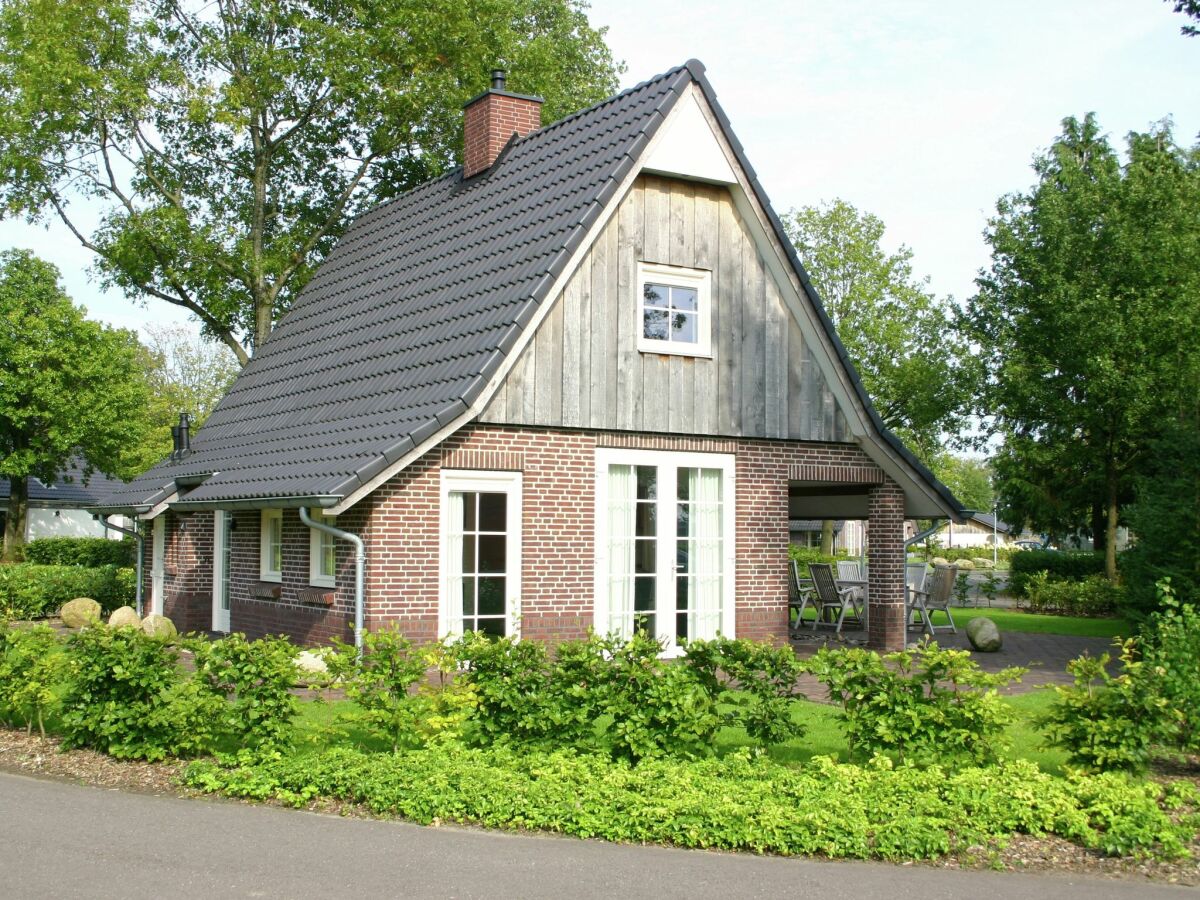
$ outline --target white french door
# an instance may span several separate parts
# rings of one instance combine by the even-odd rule
[[[153,520],[152,533],[151,582],[151,608],[149,612],[164,615],[165,553],[165,520],[161,515]]]
[[[682,640],[734,636],[734,458],[728,455],[604,449],[596,451],[596,630],[603,634],[614,633],[628,637],[638,630],[662,640],[665,654],[678,653]]]
[[[212,616],[212,631],[226,633],[230,632],[230,607],[231,543],[232,517],[227,511],[217,510],[214,514],[213,595]]]

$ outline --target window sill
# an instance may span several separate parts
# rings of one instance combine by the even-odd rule
[[[336,589],[336,578],[326,578],[310,577],[309,583],[310,587],[331,590]]]
[[[639,345],[637,349],[640,353],[648,355],[662,355],[686,357],[711,360],[713,356],[712,351],[699,348],[673,347],[665,342],[662,347],[650,344]]]
[[[262,582],[282,583],[282,573],[264,573],[260,572],[259,579]]]

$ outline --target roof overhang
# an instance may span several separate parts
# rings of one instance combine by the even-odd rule
[[[267,509],[310,507],[328,509],[338,504],[343,498],[337,495],[309,495],[307,496],[290,496],[236,499],[193,500],[181,499],[170,504],[172,510],[184,512],[219,510]]]

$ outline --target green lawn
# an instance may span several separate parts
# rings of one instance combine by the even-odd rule
[[[1053,634],[1092,637],[1103,637],[1132,636],[1136,630],[1130,622],[1121,618],[1087,618],[1027,613],[1006,608],[972,607],[951,607],[956,623],[965,624],[969,619],[980,616],[993,620],[1001,631]],[[940,621],[940,616],[935,619],[935,624]]]

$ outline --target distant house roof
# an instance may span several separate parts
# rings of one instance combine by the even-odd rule
[[[815,519],[793,519],[789,521],[789,530],[801,532],[821,532],[823,525],[823,520]],[[833,524],[833,530],[835,534],[839,533],[845,526],[845,520],[836,520]]]
[[[967,516],[967,521],[980,526],[988,530],[992,530],[995,524],[995,530],[999,533],[1008,534],[1011,530],[1010,526],[1002,521],[998,521],[994,515],[989,513],[973,513]]]
[[[35,478],[30,478],[28,482],[29,499],[30,503],[67,507],[92,507],[126,486],[122,481],[109,478],[98,472],[94,472],[84,485],[79,469],[73,465],[71,469],[64,473],[50,486]],[[7,502],[11,492],[9,479],[0,479],[0,502]]]
[[[940,509],[960,511],[960,504],[881,423],[721,109],[699,63],[693,60],[583,111],[512,141],[488,171],[464,181],[460,168],[361,214],[351,225],[192,441],[190,456],[180,461],[166,460],[104,500],[104,509],[144,511],[178,493],[180,506],[332,506],[361,489],[467,413],[503,365],[579,247],[672,108],[693,82],[703,90],[788,254],[880,437],[937,496]]]

